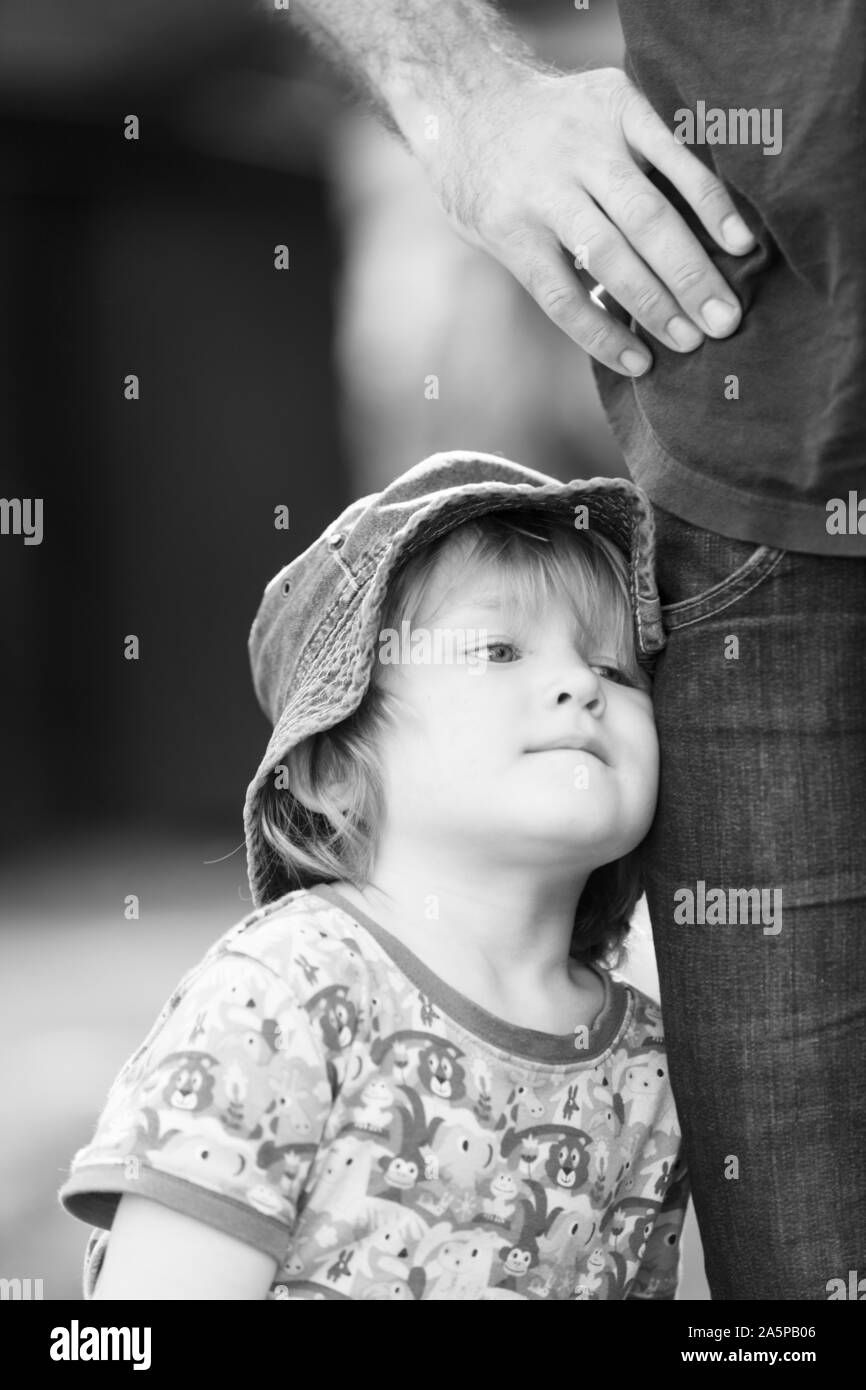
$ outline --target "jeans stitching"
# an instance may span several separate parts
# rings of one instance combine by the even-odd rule
[[[670,611],[663,606],[662,613],[666,631],[673,631],[693,624],[724,611],[756,588],[771,574],[788,552],[784,550],[775,551],[767,547],[767,555],[757,557],[754,565],[747,575],[741,576],[741,580],[750,579],[745,588],[738,584],[735,592],[725,591],[725,583],[735,584],[737,580],[736,573],[708,594],[670,606]],[[678,621],[681,612],[694,605],[701,610]],[[724,600],[716,605],[712,598],[712,593]]]

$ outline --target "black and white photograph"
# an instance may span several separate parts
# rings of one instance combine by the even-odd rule
[[[715,1361],[833,1365],[851,1334],[845,1316],[722,1305],[866,1301],[866,8],[847,0],[458,0],[0,0],[0,558],[3,760],[0,943],[5,1004],[0,1302],[55,1305],[28,1338],[28,1365],[112,1360],[160,1375],[177,1368],[168,1303],[195,1301],[618,1301],[704,1305],[637,1315],[668,1366]],[[593,1368],[619,1353],[596,1343]]]

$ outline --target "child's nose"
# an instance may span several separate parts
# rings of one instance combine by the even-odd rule
[[[567,668],[560,670],[556,678],[556,704],[563,704],[573,700],[594,714],[599,715],[604,712],[606,702],[603,684],[600,675],[578,656],[574,656],[568,663]]]

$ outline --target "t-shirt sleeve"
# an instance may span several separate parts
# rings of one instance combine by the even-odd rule
[[[675,1164],[672,1177],[643,1252],[637,1272],[626,1295],[626,1300],[645,1301],[670,1301],[674,1299],[678,1288],[680,1269],[680,1247],[682,1231],[691,1192],[688,1168],[681,1153]]]
[[[122,1193],[148,1197],[239,1238],[280,1260],[286,1253],[301,1197],[333,1100],[326,1048],[299,996],[287,979],[254,957],[228,949],[205,958],[183,978],[138,1050],[129,1058],[114,1081],[90,1142],[73,1156],[68,1177],[57,1194],[63,1209],[95,1227],[110,1228]],[[91,1273],[85,1268],[85,1288],[94,1282],[106,1245],[93,1233],[87,1247]]]

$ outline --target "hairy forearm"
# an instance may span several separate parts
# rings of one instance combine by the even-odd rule
[[[365,96],[381,120],[418,152],[429,119],[458,121],[467,103],[484,99],[489,89],[501,87],[504,75],[544,69],[532,50],[510,27],[496,7],[485,0],[292,0],[292,14],[332,63],[339,67]]]

